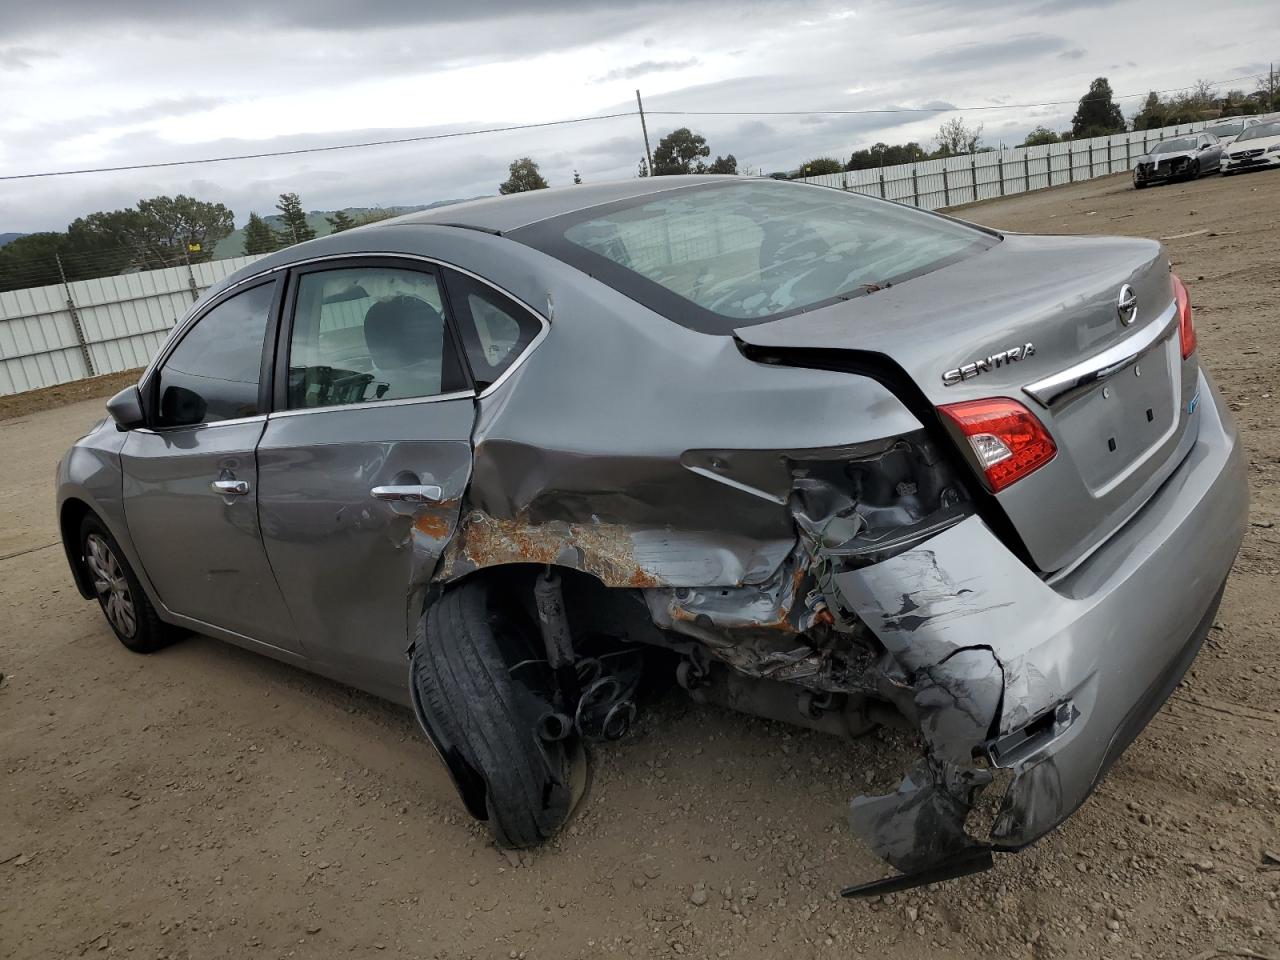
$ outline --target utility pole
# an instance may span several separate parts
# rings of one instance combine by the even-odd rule
[[[637,88],[636,95],[645,146],[646,155],[646,159],[650,176],[654,176],[653,164],[643,106],[640,92]]]

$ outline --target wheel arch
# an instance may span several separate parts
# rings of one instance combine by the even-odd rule
[[[75,497],[68,497],[59,505],[58,518],[61,541],[78,591],[86,599],[92,599],[96,596],[88,570],[80,550],[80,527],[86,516],[92,515],[100,517],[85,500]]]

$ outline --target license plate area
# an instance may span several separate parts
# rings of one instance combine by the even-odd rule
[[[1056,431],[1075,463],[1084,482],[1094,496],[1103,496],[1142,467],[1173,433],[1179,418],[1179,391],[1176,386],[1175,341],[1166,340],[1144,355],[1138,362],[1119,372],[1072,401],[1055,419]]]

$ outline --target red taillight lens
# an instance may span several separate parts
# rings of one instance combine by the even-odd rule
[[[968,440],[989,486],[993,492],[998,492],[1052,460],[1056,453],[1056,444],[1038,419],[1023,404],[1008,398],[991,398],[940,406],[939,411],[951,421]]]
[[[1188,291],[1182,281],[1174,274],[1172,280],[1179,318],[1179,330],[1182,358],[1186,360],[1197,347],[1197,338],[1194,323],[1192,307],[1190,303]]]

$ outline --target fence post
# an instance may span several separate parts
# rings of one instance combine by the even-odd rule
[[[1107,143],[1107,175],[1111,174],[1113,171],[1112,145],[1112,137],[1109,135]]]
[[[976,155],[971,156],[971,180],[973,195],[973,201],[976,202],[979,200],[978,191],[978,184],[976,170]]]
[[[1031,188],[1029,182],[1029,156],[1028,152],[1029,148],[1024,147],[1023,160],[1023,168],[1024,192],[1029,192]]]
[[[1074,159],[1072,146],[1069,142],[1067,155],[1068,157],[1068,163],[1069,183],[1075,183],[1074,172]]]
[[[997,162],[998,174],[998,190],[1001,197],[1005,196],[1005,188],[1003,164],[1003,151],[998,156]]]
[[[881,199],[886,199],[886,195],[885,180],[882,166],[879,172],[879,195]]]
[[[1094,144],[1094,139],[1090,137],[1089,146],[1089,171],[1086,179],[1092,179],[1095,175]]]
[[[88,377],[92,377],[96,374],[85,335],[71,289],[68,282],[60,255],[55,252],[55,256],[66,299],[66,304],[73,326],[78,345],[84,362]]]
[[[913,203],[916,207],[920,207],[919,200],[918,182],[917,167],[913,163],[911,174],[912,187]]]
[[[188,274],[188,283],[192,297],[193,303],[199,300],[199,291],[193,270],[189,255],[189,250],[185,250],[183,255]]]
[[[948,172],[945,159],[944,159],[942,172],[943,176],[944,208],[950,207],[949,182]]]

